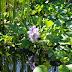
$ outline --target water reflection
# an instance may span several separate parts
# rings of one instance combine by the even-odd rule
[[[16,72],[29,72],[29,69],[28,69],[29,68],[28,65],[26,64],[26,62],[24,63],[23,71],[20,70],[22,69],[22,64],[21,64],[21,60],[18,59],[17,61],[17,65],[16,65]],[[58,70],[58,66],[56,67],[55,66],[51,66],[51,68],[48,70],[48,72],[59,72],[59,70]],[[13,70],[13,62],[10,62],[7,64],[8,65],[9,71],[6,72],[14,72],[14,70]],[[8,69],[5,68],[6,65],[5,65],[5,62],[6,62],[6,57],[2,57],[2,64],[4,67],[3,67],[3,70],[5,70],[6,69],[7,71]],[[31,70],[30,72],[32,72]],[[5,72],[5,71],[2,71]],[[4,68],[5,68],[5,69]]]

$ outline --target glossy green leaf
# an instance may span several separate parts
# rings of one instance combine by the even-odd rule
[[[65,65],[68,67],[70,71],[71,72],[72,72],[72,64],[68,64],[70,65]]]
[[[36,67],[33,71],[34,72],[48,72],[47,69],[47,67],[43,65],[40,65]]]
[[[63,57],[65,58],[61,58],[60,61],[66,63],[70,60],[69,59],[68,57]]]
[[[53,21],[49,20],[50,21],[44,20],[44,24],[45,23],[47,27],[52,27],[50,26],[54,25]]]
[[[69,71],[68,67],[64,65],[60,65],[58,69],[59,69],[60,72],[69,72]]]

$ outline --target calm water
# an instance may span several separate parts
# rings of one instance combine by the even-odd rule
[[[50,72],[59,72],[58,67],[57,65],[57,67],[51,66],[51,68],[47,71]],[[21,66],[21,61],[19,59],[17,62],[17,68],[16,72],[20,72]],[[13,72],[13,64],[12,63],[8,63],[8,66],[11,71],[12,72]],[[25,63],[24,67],[23,72],[28,72],[28,67],[26,63]],[[2,58],[3,62],[2,64],[6,63],[4,61],[4,57],[3,60]]]

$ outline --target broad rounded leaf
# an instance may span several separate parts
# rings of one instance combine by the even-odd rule
[[[70,72],[72,72],[72,64],[68,65],[65,65],[69,68]]]
[[[47,27],[52,27],[50,26],[54,25],[53,21],[49,20],[50,21],[44,20],[44,24],[45,23]]]
[[[60,65],[59,67],[59,71],[62,72],[69,72],[69,71],[68,67],[64,65]]]
[[[48,72],[47,67],[43,65],[40,65],[36,67],[33,71],[34,72]]]

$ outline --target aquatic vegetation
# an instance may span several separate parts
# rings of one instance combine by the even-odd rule
[[[23,72],[25,68],[26,70],[26,65],[28,65],[28,72],[32,72],[34,69],[34,72],[38,72],[37,70],[40,70],[42,72],[42,70],[44,70],[43,72],[47,72],[51,67],[52,66],[59,66],[59,68],[58,68],[60,72],[65,72],[72,71],[71,67],[72,61],[72,5],[71,1],[69,2],[71,3],[59,0],[61,1],[55,1],[53,0],[52,2],[43,0],[8,0],[0,0],[0,60],[1,64],[0,64],[2,72],[12,72],[10,71],[16,72],[17,70],[18,61],[20,61],[20,66],[21,64],[20,71],[21,72]],[[12,68],[11,69],[11,64],[13,64]]]

